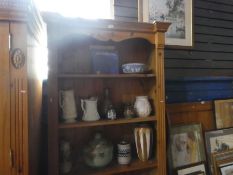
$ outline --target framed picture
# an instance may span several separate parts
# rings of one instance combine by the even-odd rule
[[[212,160],[213,170],[213,174],[218,175],[220,175],[220,171],[219,171],[222,166],[225,166],[233,163],[233,149],[230,149],[230,150],[214,153],[212,153]]]
[[[211,154],[219,152],[222,152],[231,149],[233,149],[233,128],[229,128],[225,129],[217,130],[205,132],[205,136],[206,150],[208,159],[209,171],[213,172],[213,164],[211,160]]]
[[[205,160],[204,144],[202,134],[202,129],[201,124],[191,124],[187,125],[182,125],[172,126],[170,129],[170,146],[169,150],[171,155],[172,155],[172,159],[170,161],[170,167],[175,168],[203,161]]]
[[[216,128],[219,129],[231,127],[233,127],[233,99],[225,99],[221,100],[215,100],[214,102],[215,114],[216,124]]]
[[[181,168],[177,170],[177,175],[206,175],[206,171],[205,164],[203,163],[197,163],[199,164],[192,165],[187,167]]]
[[[139,21],[148,22],[152,23],[155,21],[162,21],[171,22],[171,25],[168,30],[166,34],[166,39],[165,44],[167,45],[182,46],[189,46],[189,47],[193,45],[193,41],[192,16],[192,0],[139,0],[139,16],[138,14]]]
[[[231,164],[224,166],[220,167],[220,169],[221,175],[232,175],[233,173],[233,161],[232,164]]]

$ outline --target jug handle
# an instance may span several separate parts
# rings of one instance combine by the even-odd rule
[[[86,112],[86,110],[84,105],[84,101],[85,100],[81,99],[81,107],[84,112],[85,114]]]
[[[62,100],[64,92],[63,91],[59,91],[59,105],[62,109],[64,107],[63,100]]]

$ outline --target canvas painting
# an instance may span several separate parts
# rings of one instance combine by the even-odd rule
[[[204,175],[206,174],[206,170],[205,165],[204,163],[200,163],[202,164],[192,165],[188,167],[182,168],[178,170],[177,169],[177,174],[180,175]]]
[[[191,125],[184,125],[173,127],[171,128],[170,151],[171,149],[172,158],[172,162],[173,168],[179,167],[202,161],[205,159],[203,143],[202,133],[200,124],[193,124]]]
[[[233,175],[233,164],[231,164],[220,168],[221,174],[222,175]]]
[[[215,130],[206,132],[205,135],[206,149],[208,157],[208,159],[209,171],[213,172],[213,166],[210,156],[211,158],[211,154],[219,152],[227,151],[228,150],[233,149],[233,128],[226,128],[228,129]]]
[[[221,152],[226,150],[230,150],[228,149],[233,148],[233,132],[232,134],[221,136],[215,137],[211,137],[210,140],[210,147],[211,153],[217,152]]]
[[[169,22],[172,24],[171,25],[166,33],[166,44],[171,45],[188,46],[192,46],[192,0],[142,0],[142,8],[139,7],[139,10],[142,9],[141,13],[143,17],[142,18],[143,21],[152,23],[155,21],[164,21]],[[139,15],[139,19],[141,18]],[[140,2],[139,5],[140,7]]]
[[[223,100],[215,100],[214,103],[215,111],[216,127],[219,129],[224,128],[233,127],[233,99],[225,99]]]

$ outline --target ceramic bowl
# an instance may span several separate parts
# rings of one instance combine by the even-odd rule
[[[122,65],[122,69],[123,73],[144,73],[146,70],[147,69],[145,64],[141,63],[127,63],[129,64],[124,64]]]

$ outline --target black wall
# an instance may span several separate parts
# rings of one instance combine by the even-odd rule
[[[233,0],[193,0],[193,32],[194,44],[192,48],[179,48],[165,47],[165,64],[166,86],[167,101],[170,102],[199,101],[220,98],[228,98],[233,97],[233,82],[231,77],[233,77]],[[115,0],[115,19],[130,21],[137,21],[137,0]],[[218,92],[218,95],[215,95],[211,92]],[[187,85],[192,83],[192,88]],[[188,97],[192,94],[192,98]]]

